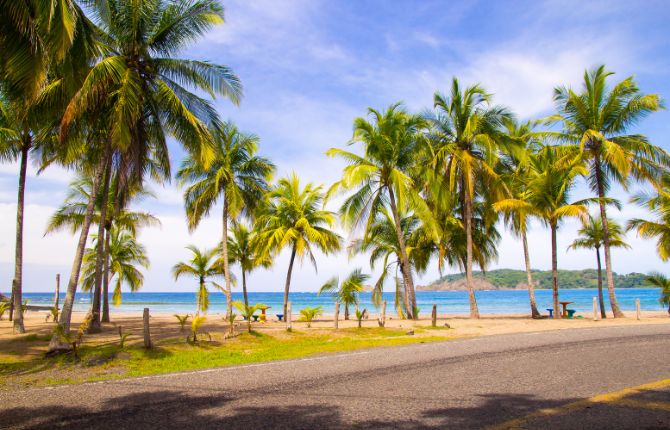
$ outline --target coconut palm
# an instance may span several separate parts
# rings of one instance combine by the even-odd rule
[[[184,194],[185,204],[189,228],[194,229],[220,199],[222,203],[222,225],[221,257],[225,273],[229,274],[228,225],[229,220],[236,221],[241,214],[251,216],[268,188],[268,181],[276,168],[268,159],[256,155],[259,142],[258,136],[241,133],[233,123],[229,122],[211,131],[214,138],[214,160],[206,169],[196,158],[190,156],[185,159],[176,177],[183,184],[189,184]],[[224,281],[228,297],[231,293],[231,279],[227,274]],[[232,312],[232,301],[227,306],[227,313]]]
[[[358,307],[360,294],[365,288],[364,283],[371,277],[363,273],[361,268],[354,269],[340,284],[338,277],[334,277],[327,281],[320,289],[316,295],[320,295],[323,293],[331,293],[336,301],[344,305],[344,316],[345,320],[349,320],[349,306],[354,306]]]
[[[251,306],[243,302],[239,301],[232,302],[234,306],[240,313],[246,319],[247,323],[248,332],[251,333],[251,320],[253,316],[258,310],[262,309],[264,305],[258,304]]]
[[[525,189],[520,198],[513,198],[501,200],[493,205],[495,210],[507,213],[522,212],[527,216],[532,215],[538,218],[546,225],[550,226],[551,236],[552,258],[553,301],[554,316],[560,319],[558,288],[557,235],[557,231],[562,220],[567,217],[586,217],[587,209],[583,201],[569,203],[569,194],[574,185],[576,177],[587,174],[587,170],[580,160],[566,162],[557,149],[550,147],[546,147],[530,157],[527,176],[525,182]]]
[[[320,305],[316,307],[306,307],[300,310],[301,317],[301,321],[307,322],[307,327],[310,328],[312,321],[323,313],[323,309]]]
[[[659,302],[664,306],[668,307],[668,312],[670,315],[670,278],[658,272],[653,272],[645,279],[647,283],[655,287],[660,288],[660,292],[661,296]]]
[[[259,267],[269,268],[272,263],[271,255],[263,254],[259,251],[257,241],[257,233],[251,229],[244,223],[239,222],[232,225],[231,234],[228,238],[228,253],[230,258],[230,262],[234,264],[239,264],[242,275],[243,296],[245,305],[248,305],[248,296],[246,278],[247,273]]]
[[[138,267],[149,269],[149,260],[146,254],[146,248],[135,240],[135,236],[127,231],[114,227],[110,230],[110,244],[109,248],[110,266],[109,277],[111,282],[116,276],[112,300],[115,307],[122,303],[122,286],[126,285],[131,292],[138,291],[143,285],[144,277]],[[82,268],[82,291],[91,291],[95,285],[95,277],[97,254],[97,249],[95,245],[98,240],[97,236],[93,236],[93,247],[87,249],[84,258]]]
[[[598,298],[601,316],[605,320],[606,314],[603,295],[602,284],[602,270],[600,250],[603,245],[603,225],[600,218],[589,214],[587,218],[582,221],[582,227],[578,230],[579,237],[575,239],[568,249],[595,249],[596,253],[598,280]],[[608,218],[607,222],[609,230],[610,247],[620,247],[629,249],[630,247],[624,240],[624,235],[622,227],[614,220]]]
[[[222,275],[222,269],[217,257],[218,252],[216,248],[199,250],[195,245],[190,245],[185,248],[192,252],[191,259],[187,262],[180,262],[175,265],[172,270],[176,281],[183,275],[189,275],[198,279],[197,305],[196,316],[207,311],[209,304],[209,292],[207,288],[207,283],[210,278],[216,277]]]
[[[670,172],[663,173],[659,182],[659,186],[654,193],[638,193],[632,199],[633,202],[647,208],[656,218],[653,220],[647,220],[639,218],[631,219],[626,226],[627,230],[636,230],[639,236],[647,239],[656,238],[657,240],[656,250],[659,256],[664,262],[670,260],[670,192],[668,192],[670,185]]]
[[[331,148],[326,155],[343,159],[348,165],[344,169],[342,179],[334,184],[328,192],[329,196],[338,193],[353,191],[345,200],[340,209],[340,215],[345,226],[353,230],[363,230],[363,237],[368,236],[378,214],[387,208],[392,217],[396,239],[399,245],[401,271],[404,287],[408,293],[407,315],[411,318],[415,317],[413,311],[416,306],[415,288],[401,223],[401,215],[414,212],[426,225],[426,229],[437,236],[437,230],[428,207],[421,197],[419,191],[422,185],[413,178],[421,168],[418,155],[421,150],[423,133],[426,123],[422,117],[407,113],[397,102],[381,112],[369,107],[367,119],[361,117],[354,119],[354,131],[350,144],[359,143],[363,145],[363,156],[341,149]]]
[[[213,160],[213,139],[207,128],[219,123],[218,115],[209,101],[195,94],[193,90],[213,96],[219,93],[237,103],[241,95],[241,84],[229,68],[204,61],[179,59],[175,56],[183,52],[189,44],[200,37],[213,26],[223,22],[223,9],[217,0],[182,1],[160,0],[145,2],[129,2],[117,0],[89,2],[97,29],[96,33],[106,48],[94,61],[82,84],[70,101],[61,122],[61,138],[66,139],[69,133],[85,127],[87,118],[94,117],[104,124],[100,129],[104,131],[101,162],[96,185],[102,182],[102,173],[113,153],[118,151],[130,167],[127,172],[128,182],[141,183],[148,170],[147,162],[150,158],[158,160],[168,169],[162,169],[169,177],[169,154],[166,137],[171,134],[189,153],[206,165]],[[69,332],[70,318],[90,222],[85,221],[75,257],[65,300],[59,323],[65,332]],[[55,337],[50,349],[54,350],[62,347]]]
[[[259,250],[262,255],[276,255],[289,246],[291,251],[284,292],[283,311],[286,316],[289,291],[293,267],[296,255],[301,261],[307,256],[317,270],[316,260],[314,254],[315,248],[326,254],[339,250],[341,246],[341,237],[331,230],[335,223],[335,214],[321,208],[324,201],[322,186],[316,186],[311,183],[301,186],[298,176],[294,173],[287,177],[280,179],[278,183],[266,196],[267,203],[260,209],[260,214],[257,220]]]
[[[492,97],[480,85],[471,85],[462,90],[457,79],[453,77],[450,95],[434,94],[434,106],[436,110],[431,120],[433,126],[432,141],[434,149],[433,166],[445,179],[450,191],[459,193],[461,199],[462,219],[464,223],[466,248],[466,259],[465,272],[470,305],[470,316],[477,319],[479,315],[474,289],[472,270],[473,262],[473,206],[477,197],[476,192],[478,185],[485,184],[491,193],[497,189],[493,186],[498,178],[494,170],[501,148],[505,143],[502,129],[503,123],[512,116],[505,107],[491,106]]]
[[[578,93],[567,87],[559,87],[554,90],[554,97],[558,114],[549,118],[549,122],[560,122],[563,130],[555,134],[559,140],[577,145],[581,156],[588,161],[589,172],[588,181],[590,187],[600,200],[600,214],[603,230],[603,244],[608,292],[613,313],[615,318],[624,316],[616,299],[610,251],[610,236],[607,218],[605,197],[612,183],[620,183],[625,189],[632,179],[654,182],[660,175],[662,168],[670,165],[670,156],[662,149],[651,144],[644,135],[636,134],[627,134],[628,129],[652,112],[662,109],[661,97],[656,94],[642,94],[632,76],[622,80],[609,89],[606,81],[613,73],[606,70],[604,65],[585,72],[582,91]]]

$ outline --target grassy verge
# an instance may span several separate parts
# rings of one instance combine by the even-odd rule
[[[230,339],[214,336],[211,341],[203,341],[196,344],[186,344],[183,338],[169,338],[158,342],[153,350],[146,351],[139,345],[129,345],[122,349],[117,344],[97,345],[85,345],[80,348],[80,360],[75,364],[73,357],[68,355],[52,358],[0,360],[0,385],[5,389],[72,383],[140,376],[216,367],[246,364],[305,357],[317,354],[332,353],[375,347],[404,345],[414,343],[431,342],[449,339],[447,333],[429,332],[415,328],[416,335],[410,336],[400,330],[373,328],[358,329],[345,329],[337,331],[301,331],[269,333],[244,333]]]

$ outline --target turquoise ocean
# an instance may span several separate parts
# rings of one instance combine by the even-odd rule
[[[196,307],[195,294],[187,292],[138,292],[123,294],[123,303],[119,306],[111,306],[112,312],[141,312],[144,307],[149,307],[153,313],[193,313]],[[484,314],[517,314],[529,312],[528,292],[523,290],[498,290],[496,291],[478,291],[476,295],[480,312]],[[437,305],[439,314],[456,314],[465,315],[469,313],[467,291],[418,291],[417,296],[417,304],[422,314],[430,314],[433,303]],[[630,311],[635,309],[635,300],[639,297],[642,310],[659,311],[663,309],[659,302],[660,290],[655,288],[629,288],[616,290],[617,298],[622,309]],[[332,313],[334,309],[334,301],[331,295],[318,295],[312,292],[293,292],[289,294],[294,313],[307,306],[322,306],[326,313]],[[592,310],[592,299],[597,296],[597,289],[572,289],[560,291],[560,300],[575,302],[568,307],[588,316]],[[249,300],[251,304],[262,303],[271,307],[270,314],[281,313],[283,292],[249,292]],[[218,291],[210,293],[210,304],[209,313],[225,313],[225,296]],[[24,298],[34,305],[51,305],[53,301],[53,293],[24,293]],[[551,307],[552,297],[552,290],[536,290],[536,300],[542,313],[547,314],[545,309]],[[90,305],[90,295],[86,293],[77,293],[75,304],[75,311],[86,311]],[[370,293],[362,293],[361,298],[361,308],[366,308],[373,313],[377,311],[372,303]],[[392,315],[395,311],[393,306],[394,294],[385,292],[384,297],[387,302],[387,312]],[[233,292],[233,300],[242,300],[242,292]],[[605,290],[606,307],[610,310]],[[61,304],[64,297],[61,293]]]

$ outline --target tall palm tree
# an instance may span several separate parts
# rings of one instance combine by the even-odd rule
[[[659,300],[662,305],[668,307],[668,312],[670,315],[670,279],[666,276],[660,273],[656,272],[652,272],[649,276],[646,277],[646,282],[652,286],[660,288],[661,290],[660,292],[661,296]]]
[[[504,121],[512,117],[510,113],[505,107],[491,105],[492,97],[479,85],[469,86],[462,90],[457,79],[453,78],[449,96],[438,93],[434,94],[434,105],[436,112],[432,115],[434,156],[433,165],[445,178],[449,188],[453,192],[458,191],[462,200],[461,204],[466,240],[466,282],[470,305],[470,317],[479,319],[479,313],[475,296],[472,271],[473,261],[473,240],[472,233],[473,205],[476,198],[476,189],[478,184],[486,183],[491,192],[496,191],[493,186],[498,178],[494,168],[504,143],[502,128]]]
[[[340,284],[337,276],[330,279],[321,287],[317,294],[320,295],[323,293],[331,293],[337,302],[343,303],[344,307],[344,316],[345,320],[349,320],[349,306],[359,306],[360,293],[365,289],[364,283],[371,277],[363,273],[361,268],[354,269]]]
[[[658,187],[654,193],[638,193],[632,198],[632,202],[636,203],[648,209],[657,219],[647,220],[639,218],[632,219],[628,222],[626,230],[636,230],[639,236],[647,239],[657,238],[657,244],[656,248],[659,256],[664,262],[670,260],[670,191],[670,172],[666,172],[661,175]]]
[[[207,311],[209,306],[209,292],[207,288],[207,282],[209,278],[216,277],[222,275],[222,269],[217,257],[218,251],[216,248],[200,250],[195,245],[190,245],[185,248],[190,250],[192,254],[191,259],[187,262],[180,262],[175,265],[172,270],[176,281],[183,275],[189,275],[198,279],[199,285],[197,295],[197,305],[196,314],[198,315]]]
[[[241,133],[232,122],[227,122],[222,127],[212,130],[214,141],[214,158],[209,167],[204,168],[200,162],[192,156],[186,158],[176,176],[182,184],[190,184],[184,194],[185,204],[189,228],[194,230],[220,198],[222,202],[222,229],[221,254],[225,277],[225,285],[227,297],[231,297],[231,280],[229,275],[228,220],[236,222],[241,213],[250,217],[268,189],[268,181],[276,168],[268,159],[257,155],[259,140],[257,136]],[[227,302],[227,315],[232,314],[232,301]]]
[[[600,215],[603,228],[603,244],[608,292],[613,313],[615,318],[624,316],[616,299],[610,251],[610,236],[606,210],[606,196],[612,182],[618,183],[626,187],[632,179],[654,182],[663,167],[670,166],[670,156],[662,149],[651,144],[644,135],[636,134],[626,134],[629,128],[651,113],[660,110],[663,106],[659,94],[642,94],[632,76],[624,79],[609,89],[607,85],[607,78],[614,74],[603,65],[590,71],[585,71],[582,91],[578,93],[567,87],[559,87],[554,90],[554,97],[558,114],[549,118],[549,122],[560,122],[563,130],[554,135],[561,140],[577,145],[580,153],[588,161],[589,169],[588,184],[600,200]]]
[[[566,161],[557,148],[545,147],[530,158],[528,175],[526,181],[525,190],[520,198],[513,198],[501,200],[493,205],[496,210],[509,213],[520,212],[537,217],[546,225],[550,226],[551,236],[552,259],[553,301],[554,314],[557,319],[561,317],[559,310],[557,246],[557,230],[562,220],[567,217],[586,217],[587,209],[582,202],[569,203],[569,194],[574,185],[576,177],[587,174],[587,170],[580,160]]]
[[[311,183],[301,186],[298,176],[294,173],[287,177],[280,179],[278,183],[266,196],[267,203],[260,210],[260,214],[257,220],[259,250],[264,255],[276,255],[289,246],[291,251],[284,292],[283,309],[286,316],[289,291],[293,267],[296,256],[302,261],[306,255],[317,269],[314,253],[315,248],[326,254],[339,250],[341,246],[341,237],[332,230],[335,223],[335,214],[321,208],[324,201],[322,186],[315,186]]]
[[[108,278],[112,280],[116,277],[113,294],[113,303],[116,307],[122,303],[122,286],[126,284],[131,292],[138,291],[143,285],[144,277],[138,266],[145,269],[149,269],[149,260],[146,254],[146,248],[136,241],[135,235],[128,231],[114,227],[110,231],[109,253],[110,263]],[[95,245],[98,240],[97,236],[93,236],[93,246],[87,249],[83,260],[82,271],[82,291],[91,291],[95,285],[95,278],[97,254],[97,249]]]
[[[408,318],[415,318],[416,299],[413,278],[401,225],[401,214],[412,212],[416,213],[426,225],[427,230],[437,236],[436,225],[433,220],[429,208],[421,197],[419,191],[421,185],[414,178],[420,168],[418,155],[422,147],[422,139],[426,124],[423,118],[408,113],[396,102],[383,111],[368,108],[368,119],[359,117],[355,119],[353,136],[349,144],[359,143],[363,145],[363,156],[342,149],[332,148],[326,152],[328,156],[341,158],[348,164],[343,171],[343,177],[330,188],[328,195],[354,190],[353,194],[346,198],[340,209],[340,214],[345,226],[353,230],[363,229],[363,237],[369,235],[370,229],[378,214],[387,208],[393,218],[396,237],[399,244],[401,272],[405,289],[408,293]]]
[[[400,317],[409,317],[415,314],[416,306],[411,309],[412,303],[405,285],[402,281],[402,271],[406,266],[402,265],[400,245],[396,234],[395,221],[388,208],[382,208],[371,225],[368,234],[361,239],[354,239],[348,247],[350,254],[363,253],[370,253],[370,266],[374,269],[378,261],[382,260],[382,270],[373,288],[372,302],[377,306],[382,302],[383,288],[388,276],[394,273],[395,285],[395,307]],[[421,223],[417,216],[402,216],[400,223],[410,270],[420,273],[425,272],[432,253],[433,238],[422,229]],[[399,277],[397,272],[401,272]]]
[[[259,246],[257,242],[257,232],[251,229],[245,223],[239,222],[233,224],[231,231],[232,235],[228,236],[228,250],[230,262],[234,264],[239,264],[241,268],[244,303],[247,307],[249,305],[248,298],[246,278],[247,273],[259,267],[270,267],[272,263],[272,259],[268,254],[264,255],[258,251]]]
[[[600,249],[603,245],[603,225],[600,218],[589,214],[587,218],[582,221],[582,226],[578,232],[579,237],[575,239],[568,249],[595,249],[596,253],[598,280],[598,299],[601,316],[604,320],[606,317],[602,286],[602,267],[601,262]],[[620,247],[629,249],[630,247],[624,240],[624,235],[622,227],[614,220],[608,218],[607,222],[609,229],[610,247]]]
[[[61,135],[64,139],[74,129],[84,127],[86,117],[95,116],[104,123],[103,129],[105,133],[103,161],[113,150],[124,154],[123,160],[131,166],[128,176],[140,184],[147,170],[148,151],[166,167],[162,170],[169,176],[169,163],[167,135],[171,135],[206,166],[213,158],[213,139],[207,128],[219,123],[217,113],[209,101],[195,94],[192,90],[201,91],[212,97],[219,93],[237,103],[241,95],[241,84],[229,68],[204,61],[179,59],[174,56],[184,52],[188,44],[199,38],[214,25],[223,23],[223,9],[217,0],[182,1],[160,0],[145,2],[128,2],[117,0],[90,2],[99,38],[104,45],[103,53],[95,60],[83,83],[70,102],[61,121]],[[64,332],[69,332],[71,311],[90,222],[85,222],[78,246],[59,323]],[[49,349],[54,350],[62,348],[55,336]],[[92,217],[92,205],[87,218]]]

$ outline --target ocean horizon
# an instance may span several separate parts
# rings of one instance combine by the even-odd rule
[[[140,313],[145,307],[149,307],[153,313],[194,313],[196,306],[196,294],[191,292],[125,292],[123,296],[123,304],[114,307],[109,299],[111,313]],[[528,290],[484,290],[475,292],[481,314],[514,314],[527,313],[529,309]],[[437,305],[439,314],[467,315],[469,311],[467,291],[417,291],[417,304],[421,314],[430,314],[433,304]],[[619,304],[624,311],[635,311],[635,300],[639,298],[642,311],[659,311],[663,309],[659,302],[660,288],[626,288],[615,290]],[[308,306],[322,306],[325,313],[334,313],[334,298],[330,295],[318,295],[314,292],[291,292],[289,296],[294,314]],[[560,291],[560,301],[573,301],[569,307],[579,313],[591,315],[593,297],[597,297],[597,289],[571,289]],[[250,304],[262,303],[271,307],[270,316],[281,312],[284,292],[248,292]],[[53,304],[54,293],[25,292],[22,297],[33,305],[49,306]],[[219,291],[210,293],[209,314],[225,313],[226,304],[224,295]],[[552,290],[542,289],[535,291],[536,299],[540,313],[547,314],[546,308],[552,308]],[[78,292],[76,296],[74,311],[86,311],[90,306],[90,294]],[[371,293],[361,293],[360,306],[375,314],[378,310],[371,302]],[[384,292],[384,298],[387,302],[387,314],[395,315],[394,292]],[[233,292],[233,300],[243,300],[242,292]],[[606,310],[610,310],[609,302],[605,291]],[[66,293],[60,293],[60,304],[64,299]]]

